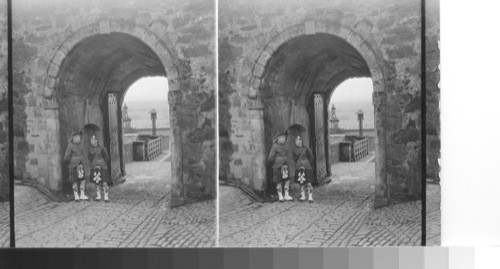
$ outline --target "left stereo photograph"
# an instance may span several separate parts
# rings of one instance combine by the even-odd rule
[[[215,100],[215,1],[195,0],[134,0],[125,2],[116,0],[95,1],[59,0],[12,0],[12,19],[14,126],[14,181],[15,247],[216,247],[216,159],[215,132],[216,127]],[[5,245],[4,219],[8,214],[0,215],[0,244]],[[3,96],[0,117],[4,123],[4,100]],[[4,55],[5,44],[2,38],[0,55]],[[4,91],[3,74],[0,78],[2,95]],[[3,201],[1,211],[7,210],[9,205]],[[0,137],[3,146],[5,141],[3,127]],[[0,57],[2,66],[6,57]]]
[[[0,248],[9,247],[10,245],[10,205],[9,201],[10,195],[8,168],[8,84],[8,42],[7,33],[8,29],[7,24],[7,1],[0,1]]]

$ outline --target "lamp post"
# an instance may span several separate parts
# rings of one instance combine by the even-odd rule
[[[364,114],[362,110],[361,109],[356,112],[356,114],[358,119],[359,125],[359,136],[362,137],[363,135],[363,126],[362,121],[363,123]]]
[[[152,135],[155,136],[156,136],[156,123],[157,113],[155,109],[152,109],[152,110],[148,112],[151,114],[152,126]]]

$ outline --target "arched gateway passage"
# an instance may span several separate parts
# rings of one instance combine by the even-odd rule
[[[71,49],[62,63],[56,82],[55,89],[56,97],[59,103],[59,114],[61,147],[63,151],[67,146],[67,142],[73,133],[80,131],[82,127],[89,123],[93,124],[104,131],[99,133],[100,139],[107,148],[110,154],[110,169],[112,181],[117,182],[125,172],[122,149],[123,141],[123,133],[121,115],[122,101],[129,86],[137,80],[145,76],[166,76],[165,69],[155,52],[141,40],[133,36],[122,33],[112,33],[91,36],[81,41]],[[63,170],[63,179],[67,171]]]
[[[272,145],[272,138],[279,132],[283,132],[294,126],[301,125],[306,129],[304,142],[308,144],[315,154],[316,158],[314,167],[317,183],[321,183],[329,178],[330,168],[328,157],[328,103],[335,88],[344,81],[350,78],[363,77],[371,77],[374,82],[374,96],[384,90],[381,70],[377,63],[376,56],[365,41],[350,30],[337,27],[334,33],[322,32],[303,33],[304,25],[288,28],[279,36],[274,38],[260,55],[254,68],[254,79],[259,78],[259,91],[263,108],[265,150],[267,155]],[[385,164],[385,132],[380,124],[385,112],[375,102],[376,136],[376,206],[387,204]],[[355,45],[348,42],[346,38],[350,39]],[[286,40],[280,44],[278,40]]]
[[[143,28],[128,25],[124,26],[112,21],[104,21],[81,29],[67,38],[57,51],[49,67],[45,92],[57,105],[58,109],[60,150],[62,155],[70,136],[88,124],[93,124],[102,131],[99,133],[104,144],[108,148],[110,155],[110,170],[113,181],[119,181],[124,172],[122,145],[123,141],[121,121],[121,109],[124,96],[129,86],[142,77],[155,76],[169,77],[169,95],[179,90],[179,85],[176,80],[178,73],[174,63],[177,57],[168,50],[165,41],[158,39],[156,35]],[[172,205],[178,205],[183,203],[183,196],[180,159],[182,159],[180,148],[175,144],[176,135],[174,131],[170,141],[172,145]],[[61,182],[67,172],[61,163]]]

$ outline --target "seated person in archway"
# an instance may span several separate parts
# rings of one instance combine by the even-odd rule
[[[290,181],[289,172],[287,163],[289,163],[288,156],[288,147],[286,141],[287,136],[282,133],[277,135],[270,152],[268,159],[269,164],[272,164],[273,172],[273,183],[275,183],[277,187],[277,190],[280,202],[294,200],[289,194]],[[283,190],[282,185],[284,185],[284,196],[283,194]]]
[[[108,190],[109,176],[108,171],[107,164],[109,160],[109,155],[106,149],[99,144],[96,136],[92,134],[91,139],[91,146],[89,150],[89,156],[88,156],[91,166],[91,179],[97,186],[97,193],[96,200],[99,201],[101,200],[101,189],[103,190],[104,198],[104,202],[110,202],[108,194]]]
[[[312,171],[312,165],[314,161],[314,157],[312,151],[306,146],[304,146],[301,136],[297,136],[295,140],[296,146],[293,153],[293,160],[297,168],[295,175],[296,182],[299,183],[301,190],[301,194],[300,201],[306,201],[305,191],[307,186],[308,194],[308,199],[312,204],[313,200],[312,194],[313,188],[311,183]]]
[[[78,202],[80,200],[88,200],[88,198],[85,194],[85,177],[83,161],[83,150],[80,145],[81,137],[81,133],[75,133],[72,137],[68,146],[65,152],[64,160],[68,165],[69,177],[69,181],[72,185],[74,196],[74,200]],[[78,184],[80,187],[80,196],[78,192]]]

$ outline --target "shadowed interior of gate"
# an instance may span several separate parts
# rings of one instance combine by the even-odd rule
[[[68,52],[66,57],[61,64],[56,80],[55,91],[55,96],[59,104],[59,116],[61,147],[62,154],[66,147],[71,134],[81,131],[82,127],[90,123],[95,125],[103,131],[104,144],[109,146],[109,139],[111,130],[117,132],[121,135],[121,102],[129,86],[142,77],[151,76],[166,76],[165,69],[157,55],[152,49],[141,40],[128,34],[120,33],[113,33],[109,34],[96,34],[78,43]],[[117,115],[115,121],[119,126],[108,126],[109,115],[107,110],[109,93],[116,93]],[[63,168],[63,179],[67,176]]]
[[[321,94],[327,103],[332,93],[338,85],[349,78],[362,77],[371,77],[370,70],[366,62],[358,51],[344,39],[330,34],[321,33],[310,35],[303,35],[290,39],[278,47],[266,64],[261,83],[261,91],[264,110],[264,125],[266,152],[270,151],[273,138],[277,133],[286,131],[293,125],[298,124],[307,129],[303,132],[304,144],[309,145],[314,150],[317,133],[313,129],[315,125],[327,130],[326,111],[327,105],[324,106],[325,120],[323,125],[314,124],[314,94]],[[267,177],[269,178],[271,169],[267,169]]]

